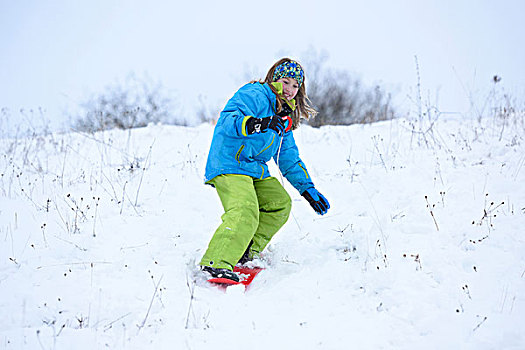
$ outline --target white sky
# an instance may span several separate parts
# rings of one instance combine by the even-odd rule
[[[162,82],[163,86],[179,96],[186,113],[191,113],[199,94],[207,97],[207,102],[221,108],[228,97],[244,82],[246,70],[259,72],[254,78],[261,78],[275,60],[285,55],[301,61],[310,47],[329,54],[327,66],[349,71],[369,83],[379,83],[397,92],[401,99],[416,88],[414,55],[418,57],[423,88],[435,95],[439,89],[439,108],[444,111],[466,112],[468,108],[467,92],[474,93],[482,100],[494,74],[501,76],[506,89],[517,94],[524,91],[525,81],[525,0],[454,0],[282,1],[134,1],[96,0],[82,1],[0,0],[0,106],[12,109],[44,107],[47,111],[47,117],[54,120],[64,119],[64,110],[130,73],[145,74]]]

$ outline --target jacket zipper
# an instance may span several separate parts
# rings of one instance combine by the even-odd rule
[[[238,163],[240,163],[240,159],[239,161],[240,155],[245,146],[243,145],[241,145],[241,146],[237,152],[235,158],[236,159]]]
[[[275,139],[275,135],[273,135],[273,138],[270,144],[260,152],[255,156],[257,156],[264,152],[265,151],[272,146]]]

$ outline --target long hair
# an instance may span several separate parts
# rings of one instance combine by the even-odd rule
[[[305,83],[307,82],[305,78],[302,84],[301,84],[295,97],[296,103],[296,108],[291,115],[292,119],[292,129],[296,129],[299,125],[301,118],[307,119],[315,117],[317,111],[311,106],[311,102],[307,95]],[[264,81],[265,84],[266,82],[277,97],[276,109],[276,113],[280,112],[282,108],[282,101],[277,91],[271,83],[273,82],[273,77],[276,67],[283,63],[289,61],[293,61],[289,58],[282,58],[275,63],[269,70]]]

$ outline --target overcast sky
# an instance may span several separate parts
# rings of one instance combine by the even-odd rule
[[[415,89],[417,81],[414,56],[418,58],[423,89],[433,95],[439,94],[439,106],[442,111],[464,112],[468,110],[468,92],[482,97],[491,86],[492,75],[500,75],[507,91],[523,95],[525,83],[525,0],[460,0],[276,1],[272,0],[258,1],[202,1],[28,0],[0,0],[0,106],[12,109],[41,107],[47,110],[47,117],[53,120],[64,120],[64,110],[130,73],[147,74],[179,98],[185,113],[191,113],[199,95],[205,96],[209,104],[221,107],[245,79],[247,70],[259,74],[253,78],[262,78],[274,61],[284,55],[301,60],[311,48],[328,54],[327,66],[348,71],[368,83],[378,83],[398,93],[401,99]]]

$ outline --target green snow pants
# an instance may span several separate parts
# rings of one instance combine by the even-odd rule
[[[221,218],[222,223],[215,232],[201,261],[200,265],[231,269],[235,266],[246,250],[252,240],[253,242],[249,252],[251,256],[259,254],[267,245],[271,239],[287,221],[291,210],[291,198],[276,178],[257,179],[246,175],[229,174],[218,176],[209,181],[216,189],[224,209],[224,213]]]

